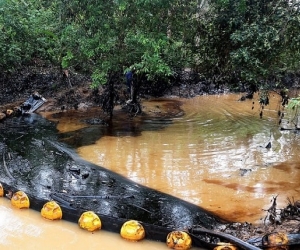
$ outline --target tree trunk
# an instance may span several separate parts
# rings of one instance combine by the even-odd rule
[[[102,96],[101,105],[103,111],[109,115],[109,120],[111,120],[113,116],[114,103],[115,99],[114,80],[113,82],[111,74],[108,81],[106,84],[104,92]]]
[[[115,95],[114,90],[114,82],[110,80],[109,83],[109,104],[108,102],[109,108],[109,119],[111,120],[113,116],[114,102]]]
[[[137,83],[135,79],[133,82],[132,80],[131,89],[131,97],[132,103],[136,103],[137,101],[137,91],[138,93]]]
[[[133,113],[135,115],[142,112],[141,106],[139,100],[138,102],[139,84],[138,79],[139,78],[135,77],[132,82],[131,84],[130,95],[131,98],[129,102],[127,102],[128,111],[129,113]]]

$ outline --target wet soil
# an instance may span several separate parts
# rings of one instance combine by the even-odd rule
[[[55,111],[75,109],[79,109],[84,110],[90,107],[100,106],[106,86],[100,86],[96,89],[91,88],[92,79],[89,75],[83,74],[70,70],[66,71],[62,70],[58,67],[50,66],[41,61],[36,60],[30,65],[17,69],[11,73],[7,73],[0,72],[0,111],[19,105],[27,99],[32,93],[36,91],[45,98],[47,99],[47,103],[43,105],[43,111]],[[179,79],[175,80],[173,85],[157,83],[153,85],[146,83],[142,83],[139,87],[139,99],[147,99],[155,97],[168,97],[177,96],[185,98],[193,97],[197,95],[222,93],[228,91],[227,86],[219,85],[209,84],[194,78],[192,72],[184,72]],[[129,98],[124,78],[123,80],[121,75],[114,84],[115,96],[115,106],[119,105],[123,106]]]
[[[80,110],[89,112],[89,108],[98,107],[104,87],[100,86],[97,90],[91,88],[91,77],[71,71],[65,72],[56,67],[50,67],[40,62],[28,67],[20,69],[13,73],[0,75],[0,112],[6,113],[7,109],[13,109],[19,106],[35,91],[48,100],[38,111],[53,111],[58,113],[65,110]],[[289,200],[286,207],[282,208],[277,207],[275,199],[266,213],[266,218],[265,223],[258,225],[253,225],[247,222],[235,223],[219,230],[246,241],[254,237],[259,237],[272,232],[300,233],[300,206],[298,201]],[[183,85],[167,89],[164,93],[165,97],[169,98],[173,96],[192,97],[199,94],[203,94],[204,89],[203,84],[197,83],[189,86]],[[182,114],[180,105],[169,106],[160,105],[162,106],[143,107],[143,112],[147,112],[148,115],[165,118],[167,117],[171,118]],[[123,112],[121,108],[128,98],[125,84],[120,83],[114,87],[118,90],[116,106],[116,114]],[[212,94],[217,92],[228,91],[224,87],[221,89],[212,86],[206,93]],[[102,122],[105,118],[105,114],[98,114],[96,119],[91,118],[90,122]],[[151,97],[145,89],[141,95],[141,100],[146,99]]]

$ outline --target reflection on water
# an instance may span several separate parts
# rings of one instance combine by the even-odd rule
[[[85,159],[119,173],[139,183],[179,197],[214,212],[227,219],[238,221],[256,222],[266,215],[261,208],[267,209],[273,196],[278,195],[278,206],[285,206],[287,196],[299,199],[300,183],[299,134],[279,130],[277,112],[279,101],[275,95],[270,97],[270,106],[265,107],[263,118],[259,117],[260,110],[257,99],[238,102],[240,95],[222,95],[218,96],[203,96],[181,101],[185,116],[175,118],[172,122],[163,120],[154,124],[149,120],[136,122],[125,117],[115,122],[113,129],[109,131],[105,127],[93,126],[89,127],[81,122],[84,117],[72,114],[59,117],[58,129],[64,134],[63,139],[78,147],[79,154]],[[137,245],[124,241],[115,235],[106,232],[88,233],[78,229],[77,225],[62,221],[50,222],[41,219],[38,213],[31,211],[17,211],[11,209],[9,205],[0,203],[1,238],[0,245],[9,248],[10,244],[14,246],[23,246],[23,239],[27,242],[22,249],[31,249],[42,246],[46,249],[87,249],[120,249],[168,249],[163,243],[143,241]],[[267,150],[266,145],[271,142],[272,147]],[[157,107],[163,103],[157,101]],[[73,135],[65,132],[74,131]],[[138,127],[143,123],[144,129]]]

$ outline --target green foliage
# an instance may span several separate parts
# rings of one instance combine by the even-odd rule
[[[299,44],[300,31],[299,4],[297,1],[288,1],[254,0],[250,1],[242,0],[238,1],[228,0],[211,1],[208,9],[201,21],[196,23],[197,27],[197,34],[200,40],[199,46],[194,47],[196,52],[199,71],[203,72],[208,79],[213,77],[229,83],[242,82],[266,87],[271,84],[274,78],[280,79],[281,75],[287,72],[295,72],[299,71]]]
[[[30,0],[26,1],[12,0],[0,0],[0,68],[10,69],[27,62],[36,57],[40,57],[64,68],[72,67],[90,73],[93,79],[93,87],[107,83],[109,75],[121,75],[127,67],[135,66],[137,75],[146,76],[149,81],[166,80],[178,70],[188,67],[198,72],[208,80],[218,83],[226,82],[232,84],[239,82],[267,86],[273,78],[279,79],[282,74],[298,72],[300,65],[300,18],[298,1],[244,0],[215,0],[209,1],[159,0],[75,0],[71,1],[63,0]]]
[[[286,9],[277,5],[269,3],[266,6],[254,5],[259,7],[257,12],[255,14],[249,13],[248,16],[251,15],[250,22],[246,19],[239,30],[237,30],[231,34],[231,40],[236,48],[231,53],[231,58],[233,66],[241,73],[242,79],[253,82],[258,82],[266,79],[273,74],[279,74],[284,68],[284,58],[280,56],[285,55],[286,46],[282,32],[282,21],[277,17],[286,15]],[[251,8],[253,5],[249,5]]]
[[[298,121],[300,116],[300,96],[297,96],[299,97],[289,99],[289,101],[287,107],[287,113],[289,117],[289,121],[293,124],[294,124],[297,129],[298,125]]]
[[[295,110],[299,108],[300,106],[300,96],[299,96],[295,98],[291,98],[289,101],[287,108],[291,110]]]
[[[51,5],[44,6],[42,1],[33,0],[31,1],[4,0],[0,2],[0,29],[1,27],[0,44],[1,51],[0,64],[3,69],[11,69],[18,65],[25,63],[35,57],[42,57],[46,59],[48,58],[48,50],[54,46],[57,39],[56,35],[53,31],[55,26],[52,9]]]
[[[2,68],[6,68],[7,65],[20,63],[22,61],[23,51],[28,46],[28,44],[22,43],[22,39],[24,39],[27,35],[28,26],[28,22],[22,10],[21,6],[17,6],[17,1],[2,1],[0,7],[1,24],[0,43],[1,55],[0,60],[0,64]],[[19,18],[14,18],[19,15]]]
[[[92,88],[96,89],[99,85],[103,85],[106,84],[107,80],[107,77],[106,72],[98,70],[95,70],[92,75],[92,78],[93,82],[91,86]]]

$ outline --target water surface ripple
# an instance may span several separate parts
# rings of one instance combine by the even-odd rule
[[[217,96],[202,96],[183,101],[184,116],[173,119],[172,123],[160,130],[154,131],[142,131],[139,136],[103,136],[92,145],[83,146],[78,148],[79,154],[86,159],[119,173],[139,183],[179,197],[217,213],[223,217],[233,220],[254,222],[265,216],[261,208],[268,208],[273,196],[279,195],[278,201],[280,205],[285,206],[287,197],[297,197],[300,191],[299,176],[299,135],[291,132],[281,132],[278,123],[277,111],[280,100],[275,95],[271,97],[271,104],[263,109],[263,118],[259,117],[260,107],[256,98],[242,102],[238,101],[240,95],[230,94]],[[270,141],[272,145],[271,149],[265,148]]]

